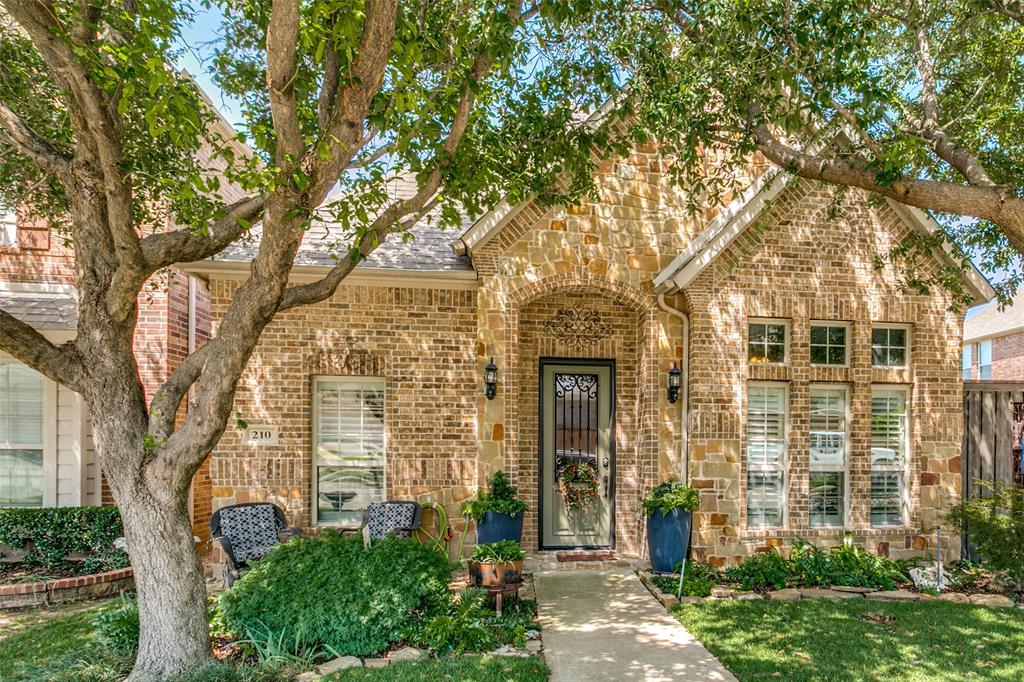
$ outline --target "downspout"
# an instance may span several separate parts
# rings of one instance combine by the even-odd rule
[[[680,435],[678,447],[678,453],[680,464],[680,479],[684,484],[688,484],[688,471],[689,467],[688,456],[688,400],[689,372],[688,359],[689,325],[687,315],[681,311],[668,305],[665,300],[665,293],[657,295],[657,306],[663,311],[679,319],[682,325],[682,356],[683,384],[680,403]]]

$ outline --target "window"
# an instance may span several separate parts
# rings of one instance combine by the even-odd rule
[[[907,327],[873,327],[872,332],[872,365],[883,367],[907,367],[907,346],[908,331]]]
[[[963,345],[962,364],[963,380],[970,380],[972,373],[972,345]]]
[[[0,506],[30,507],[43,505],[44,459],[43,429],[44,395],[43,376],[21,364],[12,362],[0,362]]]
[[[781,321],[751,321],[748,326],[748,360],[752,363],[784,363],[786,359],[786,335],[787,330],[786,323]]]
[[[747,524],[751,527],[764,527],[781,526],[784,522],[784,478],[786,455],[786,428],[787,390],[785,386],[769,384],[751,384],[748,393],[747,418],[747,445],[748,467],[747,494]]]
[[[314,382],[315,425],[314,439],[316,522],[359,524],[364,510],[372,503],[383,500],[385,488],[384,383],[382,379],[359,379],[344,377],[323,377]]]
[[[979,362],[979,378],[983,380],[992,379],[992,340],[979,342],[978,364]]]
[[[810,501],[809,524],[814,527],[843,526],[845,521],[846,499],[846,478],[848,434],[847,427],[848,394],[845,387],[812,387],[810,394],[810,435],[809,479]]]
[[[871,450],[871,521],[873,526],[900,525],[904,522],[903,506],[905,473],[907,458],[908,436],[907,391],[901,388],[886,388],[874,387],[872,391]]]
[[[0,208],[0,247],[8,247],[17,245],[17,238],[16,217],[14,213],[4,211]]]
[[[847,325],[824,325],[812,324],[810,338],[810,360],[813,365],[847,365]]]

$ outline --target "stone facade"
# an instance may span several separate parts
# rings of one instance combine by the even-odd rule
[[[507,471],[530,506],[525,522],[524,546],[538,550],[538,380],[539,358],[614,359],[616,371],[615,551],[624,556],[642,555],[645,541],[639,502],[649,487],[671,476],[684,476],[700,491],[701,505],[695,516],[693,543],[696,557],[724,566],[770,546],[787,546],[798,536],[825,545],[841,542],[844,530],[853,531],[856,542],[893,557],[928,550],[942,511],[959,497],[962,418],[960,352],[963,319],[940,291],[927,296],[903,292],[891,267],[876,268],[876,261],[912,228],[887,206],[873,207],[863,193],[795,181],[681,292],[661,298],[652,282],[695,238],[717,211],[693,218],[686,210],[686,197],[673,187],[654,149],[647,148],[599,167],[596,198],[577,207],[547,208],[530,203],[469,249],[477,279],[474,288],[344,284],[330,301],[282,314],[269,326],[239,386],[235,408],[249,424],[271,419],[280,429],[280,444],[254,449],[229,428],[209,464],[213,507],[265,498],[286,507],[294,524],[311,527],[311,379],[322,374],[374,375],[386,379],[387,497],[440,500],[452,512],[498,468]],[[789,389],[787,520],[781,529],[751,529],[746,524],[746,397],[750,381],[783,382]],[[808,524],[809,394],[815,384],[844,385],[850,394],[849,505],[845,529],[816,529]],[[906,475],[908,523],[895,529],[870,526],[871,386],[900,385],[909,391],[910,455]],[[760,366],[747,363],[747,322],[756,317],[784,319],[789,327],[790,355],[782,366]],[[843,321],[850,330],[848,367],[815,367],[809,361],[810,321]],[[910,366],[903,370],[871,367],[871,327],[879,323],[908,325]],[[605,320],[601,336],[582,346],[567,344],[544,324],[559,310],[580,308]],[[222,316],[237,281],[212,275],[211,288],[214,322]],[[666,374],[674,362],[684,367],[684,399],[672,405],[666,397]],[[483,398],[482,371],[492,357],[500,372],[495,399]]]

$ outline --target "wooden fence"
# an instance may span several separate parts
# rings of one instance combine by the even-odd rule
[[[1021,440],[1024,433],[1024,383],[985,381],[964,381],[964,432],[962,452],[963,495],[983,494],[982,482],[990,483],[1015,481],[1023,485]],[[973,556],[973,550],[965,536],[963,549],[965,556]]]

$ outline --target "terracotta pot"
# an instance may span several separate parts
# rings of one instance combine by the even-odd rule
[[[522,581],[522,561],[492,563],[485,563],[470,561],[468,567],[471,585],[479,587],[491,587],[518,583]]]

